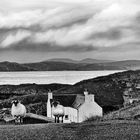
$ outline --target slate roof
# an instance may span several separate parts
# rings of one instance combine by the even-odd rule
[[[85,99],[84,95],[76,94],[78,95],[53,95],[53,99],[60,102],[60,104],[66,107],[72,107],[76,109],[78,109],[80,105],[82,105],[84,103]]]
[[[78,109],[85,101],[85,97],[82,95],[77,95],[75,101],[73,102],[72,107],[75,107],[73,108]]]

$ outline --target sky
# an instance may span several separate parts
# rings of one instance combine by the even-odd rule
[[[55,58],[69,58],[77,60],[88,58],[100,59],[117,60],[137,59],[140,60],[140,0],[9,0],[0,0],[0,61],[9,61],[23,63],[43,61],[48,59]]]

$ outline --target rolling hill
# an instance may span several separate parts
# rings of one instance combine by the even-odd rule
[[[69,59],[51,59],[46,61],[33,63],[28,63],[22,64],[11,62],[1,62],[0,65],[0,71],[36,71],[89,71],[106,70],[135,70],[140,68],[140,60],[134,60],[118,61],[102,60],[90,59],[89,58],[79,61],[77,61]]]
[[[0,71],[4,71],[2,72],[7,71],[34,71],[36,70],[32,68],[24,65],[12,62],[10,62],[4,61],[6,62],[1,62],[0,65]]]
[[[47,61],[54,62],[59,62],[72,63],[80,63],[89,64],[102,63],[115,62],[112,60],[103,60],[88,58],[86,58],[82,60],[75,60],[63,58],[53,58],[55,59],[50,59],[46,61],[49,62]]]
[[[126,69],[130,69],[128,70],[132,69],[130,70],[140,69],[140,60],[128,60],[124,61],[119,61],[107,63],[106,62],[105,66],[110,66],[123,67]]]

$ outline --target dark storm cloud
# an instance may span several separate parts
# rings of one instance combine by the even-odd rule
[[[39,24],[40,23],[26,27],[25,28],[23,24],[23,27],[22,25],[18,27],[8,27],[0,28],[0,34],[8,33],[13,32],[20,30],[28,30],[34,32],[41,32],[39,31],[43,32],[47,32],[45,31],[52,29],[56,29],[67,28],[72,26],[76,24],[77,25],[84,24],[94,15],[91,14],[87,15],[83,16],[85,17],[79,17],[78,19],[74,19],[70,21],[69,22],[65,21],[60,24],[53,25],[49,25],[45,27],[42,27],[41,23]]]
[[[24,27],[21,26],[17,27],[11,27],[13,28],[9,27],[0,28],[0,34],[2,34],[9,33],[9,34],[13,32],[18,32],[20,30],[26,30],[34,32],[40,31],[42,29],[40,25],[31,25],[33,26],[26,27],[22,26]]]
[[[49,29],[57,29],[66,28],[70,27],[74,25],[78,25],[85,24],[93,15],[92,13],[91,15],[87,15],[84,17],[79,17],[79,19],[75,19],[67,23],[65,23],[65,22],[59,25],[54,25],[49,27]]]
[[[38,52],[74,52],[78,53],[82,52],[86,52],[90,51],[97,50],[98,47],[94,47],[90,45],[89,46],[85,45],[74,45],[66,46],[66,47],[58,45],[54,43],[42,43],[38,44],[34,43],[29,43],[27,39],[25,39],[23,40],[17,44],[13,45],[9,48],[0,48],[0,51],[13,51],[11,50],[15,51],[13,50],[18,51],[23,51]]]
[[[94,33],[87,38],[90,39],[103,39],[114,40],[118,40],[122,37],[122,33],[121,30],[120,30],[117,28],[112,28],[114,29],[110,29],[106,31],[95,33]]]
[[[136,21],[139,22],[140,22],[140,12],[139,12],[136,17]]]

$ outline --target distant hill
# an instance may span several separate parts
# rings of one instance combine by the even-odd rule
[[[84,59],[78,62],[83,63],[91,64],[100,63],[104,63],[115,62],[112,60],[101,60],[95,59],[88,58]]]
[[[36,70],[37,71],[66,71],[64,70],[69,71],[67,70],[74,71],[85,71],[100,70],[124,70],[125,68],[126,67],[116,66],[111,65],[97,64],[96,63],[94,64],[78,63],[74,63],[58,62],[53,62],[49,61],[47,62],[48,61],[44,62],[36,63],[24,64],[24,65],[31,68]]]
[[[41,62],[33,63],[20,64],[12,62],[1,62],[0,65],[0,71],[86,71],[103,70],[135,70],[140,69],[140,60],[135,60],[117,61],[100,60],[90,59],[86,59],[79,61],[77,61],[69,59],[52,59],[45,61]]]
[[[50,59],[46,61],[49,62],[47,61],[54,62],[59,62],[72,63],[80,63],[91,64],[98,63],[102,63],[115,62],[112,60],[101,60],[88,58],[81,60],[75,60],[63,58],[53,58],[55,59]]]
[[[125,68],[130,70],[131,68],[131,70],[140,69],[140,60],[127,60],[123,61],[119,61],[107,63],[106,62],[105,66],[109,65],[107,66],[112,66],[121,67],[119,66],[124,67],[125,67]]]
[[[75,60],[64,58],[56,58],[52,59],[49,59],[43,62],[59,62],[72,63],[78,63],[80,62]]]
[[[71,63],[61,62],[45,61],[47,62],[33,63],[24,64],[24,66],[26,66],[36,70],[37,71],[58,71],[73,70],[78,70],[78,69],[80,66],[80,64]]]
[[[0,71],[33,71],[36,70],[32,68],[21,64],[10,62],[4,61],[6,62],[1,62],[0,65]]]

